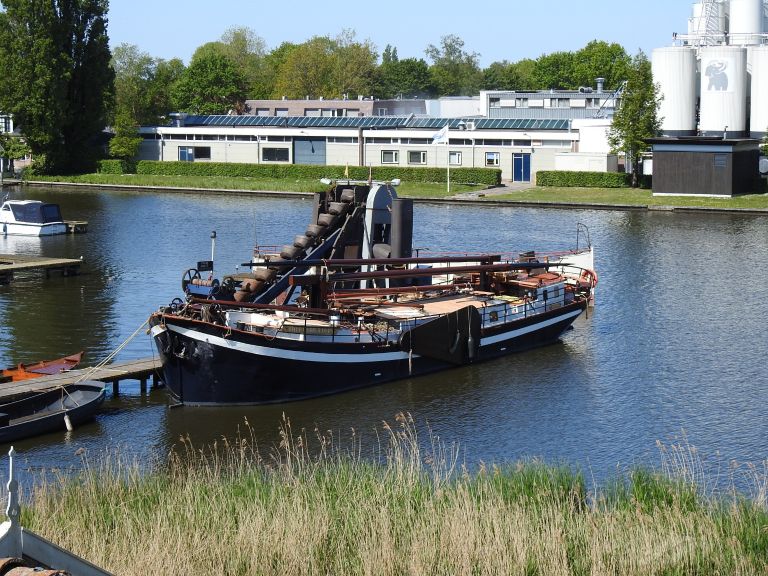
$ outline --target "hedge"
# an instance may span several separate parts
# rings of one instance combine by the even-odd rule
[[[615,188],[628,187],[631,183],[631,175],[625,173],[611,172],[590,172],[568,171],[537,171],[536,182],[537,186],[550,187],[588,187]]]
[[[108,174],[127,174],[135,172],[135,162],[130,162],[123,159],[107,159],[99,161],[98,170],[99,173]]]
[[[327,178],[334,179],[345,178],[345,170],[348,170],[350,179],[365,180],[369,177],[369,167],[280,164],[260,164],[201,162],[159,161],[139,161],[136,166],[136,173],[148,175],[199,176],[235,177],[269,178],[274,179],[314,179]],[[434,168],[374,166],[372,170],[372,179],[388,181],[397,178],[409,182],[445,182],[447,174],[445,168]],[[451,182],[492,186],[501,184],[501,170],[494,168],[453,168],[450,172]]]

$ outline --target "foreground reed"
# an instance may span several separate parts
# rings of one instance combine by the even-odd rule
[[[756,491],[751,497],[702,495],[695,458],[687,448],[666,447],[665,469],[656,473],[637,470],[598,489],[588,489],[582,475],[569,469],[532,462],[506,466],[482,466],[470,472],[459,465],[458,451],[429,436],[421,439],[409,415],[400,415],[393,426],[383,424],[377,455],[363,457],[354,436],[343,449],[330,434],[299,435],[284,427],[281,445],[263,455],[247,437],[200,452],[188,444],[157,471],[148,474],[117,459],[103,459],[76,478],[62,478],[37,485],[21,520],[27,527],[120,575],[171,574],[324,574],[523,574],[528,575],[763,574],[768,572],[768,514],[765,509],[765,474],[754,474]]]

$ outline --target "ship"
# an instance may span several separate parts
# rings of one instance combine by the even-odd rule
[[[328,395],[486,361],[556,341],[591,304],[597,282],[591,246],[549,255],[530,251],[513,254],[493,253],[413,254],[413,201],[396,196],[397,181],[381,182],[341,180],[327,182],[329,189],[314,196],[311,220],[304,233],[295,236],[293,242],[271,252],[257,248],[246,266],[251,272],[226,276],[220,281],[212,276],[213,261],[204,261],[186,271],[181,283],[185,296],[159,308],[149,319],[150,332],[162,362],[163,381],[175,400],[186,405],[242,405],[287,402]]]

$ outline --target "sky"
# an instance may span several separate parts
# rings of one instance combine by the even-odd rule
[[[641,49],[650,57],[651,49],[670,45],[673,32],[686,33],[693,0],[644,0],[636,5],[610,0],[571,2],[564,0],[498,0],[494,2],[387,0],[383,2],[366,2],[358,0],[289,0],[282,2],[263,0],[110,0],[108,31],[112,48],[123,43],[132,44],[153,57],[165,59],[180,58],[187,64],[196,48],[205,43],[218,40],[229,27],[248,27],[264,40],[270,51],[285,41],[300,43],[314,36],[336,36],[344,29],[355,30],[358,40],[370,40],[381,54],[387,44],[397,47],[399,58],[425,58],[424,49],[431,44],[439,46],[441,37],[454,33],[463,39],[465,51],[478,53],[481,67],[486,67],[495,61],[507,60],[512,62],[558,51],[576,51],[594,39],[619,43],[632,55]]]

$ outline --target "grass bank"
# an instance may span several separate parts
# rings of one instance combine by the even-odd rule
[[[625,206],[663,206],[737,209],[768,210],[768,194],[757,194],[726,198],[697,198],[680,196],[668,197],[654,197],[651,190],[624,188],[586,188],[534,187],[506,194],[478,185],[451,184],[451,194],[447,193],[446,183],[423,183],[403,181],[398,188],[399,194],[404,197],[427,199],[440,199],[467,193],[485,193],[477,201],[487,200],[533,203],[553,203]],[[169,187],[189,189],[203,189],[313,193],[323,191],[326,186],[317,180],[265,179],[241,177],[223,177],[97,174],[87,174],[75,176],[36,176],[34,180],[52,182],[71,182],[84,184],[155,187]]]
[[[540,202],[644,206],[660,206],[697,207],[727,209],[768,209],[768,194],[757,194],[738,196],[731,198],[699,198],[683,196],[653,196],[652,191],[645,189],[619,188],[572,188],[550,187],[534,187],[509,194],[485,196],[485,200],[505,200],[527,202]]]
[[[381,451],[364,459],[353,437],[348,448],[339,448],[329,436],[293,435],[286,425],[280,446],[262,455],[248,437],[224,443],[206,452],[187,448],[153,473],[144,476],[137,467],[106,459],[80,476],[42,484],[34,491],[32,504],[22,509],[24,525],[115,573],[126,576],[150,574],[305,575],[473,574],[530,575],[764,574],[768,569],[768,514],[765,507],[765,474],[751,500],[737,496],[717,499],[703,494],[685,448],[673,448],[671,469],[654,472],[637,470],[596,490],[588,488],[582,475],[567,467],[552,467],[537,462],[481,467],[473,472],[460,467],[457,450],[420,436],[409,416],[402,415],[379,431]]]
[[[298,192],[312,193],[323,191],[328,187],[318,180],[264,179],[241,177],[174,176],[124,174],[123,175],[107,174],[87,174],[74,176],[35,176],[35,181],[60,182],[70,182],[86,184],[155,187],[170,187],[192,189],[211,189],[253,191]],[[439,198],[447,196],[446,183],[435,183],[403,182],[397,189],[400,196],[415,198]],[[480,191],[485,186],[475,185],[451,184],[451,194]]]

